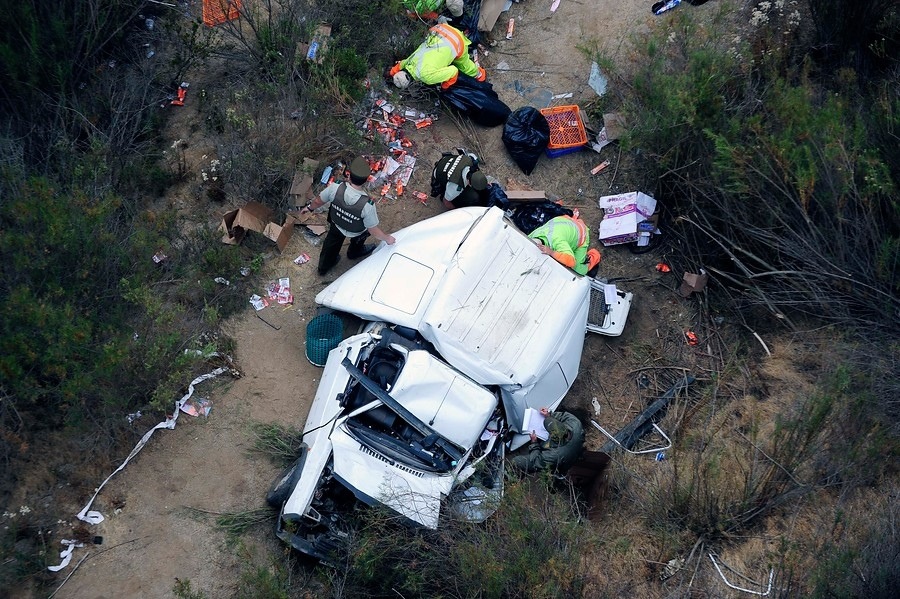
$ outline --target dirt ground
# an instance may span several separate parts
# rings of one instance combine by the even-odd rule
[[[250,422],[277,423],[301,428],[322,371],[310,365],[304,354],[305,325],[315,313],[314,296],[324,285],[352,265],[345,258],[325,281],[316,275],[314,263],[296,266],[291,259],[306,251],[316,260],[319,251],[298,231],[281,256],[273,254],[266,265],[272,279],[289,275],[295,299],[294,306],[271,306],[256,314],[250,309],[228,324],[227,331],[236,341],[235,365],[244,376],[236,380],[226,375],[197,386],[197,395],[211,398],[214,408],[207,419],[182,415],[175,430],[159,430],[143,450],[102,492],[94,505],[107,519],[91,529],[104,543],[76,550],[71,566],[61,572],[60,581],[87,555],[55,597],[86,599],[171,596],[175,578],[187,579],[210,597],[226,597],[233,593],[242,567],[283,550],[268,527],[258,526],[238,541],[228,539],[211,521],[190,508],[221,513],[263,507],[266,489],[279,472],[267,458],[250,452],[253,441]],[[647,31],[655,19],[646,0],[562,0],[556,13],[550,13],[550,1],[525,0],[500,17],[493,36],[499,42],[481,59],[497,92],[511,108],[546,105],[546,97],[571,92],[573,97],[556,103],[587,104],[597,97],[587,84],[591,63],[577,47],[598,42],[624,61],[629,37]],[[634,307],[622,338],[587,337],[581,376],[563,405],[590,408],[593,397],[601,404],[600,420],[615,430],[639,412],[633,369],[646,365],[636,347],[664,345],[669,351],[665,365],[683,366],[683,333],[697,317],[697,300],[682,300],[673,291],[678,282],[674,274],[661,275],[654,270],[659,254],[635,255],[621,247],[605,249],[601,276],[621,278],[621,287],[634,293]],[[429,170],[442,151],[461,145],[480,152],[487,174],[559,196],[568,207],[578,206],[593,229],[600,220],[596,197],[618,191],[630,191],[637,175],[618,168],[616,149],[606,148],[602,156],[589,151],[553,159],[543,158],[531,176],[523,176],[501,145],[501,128],[458,128],[450,118],[442,118],[433,127],[412,133],[419,160],[409,189],[427,191]],[[433,198],[423,205],[408,196],[377,206],[384,231],[391,232],[443,210]],[[184,137],[197,113],[188,104],[171,124],[171,138]],[[589,169],[609,157],[614,167],[593,178]],[[198,155],[189,167],[199,171],[202,141],[186,138]],[[502,39],[509,15],[517,19],[513,40]],[[588,446],[596,447],[604,441],[596,430],[588,429]],[[683,5],[678,10],[704,10],[710,8]],[[496,70],[501,61],[510,65],[507,71]],[[73,506],[87,499],[73,496]],[[219,215],[209,214],[212,224]]]

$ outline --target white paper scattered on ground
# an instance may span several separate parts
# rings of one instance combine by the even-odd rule
[[[256,311],[261,310],[268,306],[268,301],[256,294],[254,294],[250,297],[249,301]]]
[[[173,413],[163,421],[146,432],[119,467],[108,476],[96,489],[93,495],[81,511],[75,516],[80,520],[92,525],[101,523],[106,518],[99,512],[90,510],[92,504],[103,488],[117,473],[124,469],[131,459],[141,451],[155,431],[163,428],[174,429],[179,414],[183,406],[193,395],[195,385],[229,371],[229,367],[220,367],[206,374],[200,376],[192,380],[188,387],[187,393],[179,400],[175,402]],[[71,559],[73,549],[84,545],[68,540],[62,540],[61,544],[69,546],[59,554],[63,562],[56,566],[49,566],[48,570],[55,572],[67,566]],[[209,357],[218,357],[219,353],[214,353]]]

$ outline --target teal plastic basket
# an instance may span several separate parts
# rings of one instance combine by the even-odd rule
[[[321,368],[326,363],[329,352],[337,346],[342,339],[343,331],[343,324],[340,318],[333,314],[322,314],[312,319],[308,324],[306,330],[306,356],[310,363]]]

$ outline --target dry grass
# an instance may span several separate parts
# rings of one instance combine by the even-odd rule
[[[873,447],[892,448],[874,443],[871,419],[847,417],[852,406],[865,406],[865,389],[842,381],[842,370],[854,354],[826,332],[769,339],[770,356],[753,366],[733,364],[716,373],[689,397],[673,402],[661,424],[676,443],[660,463],[650,456],[615,454],[610,465],[608,498],[598,526],[602,542],[583,557],[598,596],[670,597],[681,596],[739,597],[749,595],[727,588],[708,555],[714,554],[732,585],[765,592],[770,571],[775,579],[773,596],[799,596],[832,588],[821,564],[828,563],[848,579],[871,581],[863,587],[871,593],[879,581],[893,580],[889,557],[897,555],[897,538],[891,494],[898,484],[893,468],[884,473],[887,492],[878,492],[864,486],[870,477],[860,478],[854,471],[872,467],[861,459]],[[616,418],[628,404],[645,403],[640,390],[624,389],[610,394]],[[654,362],[659,347],[640,340],[623,353]],[[666,568],[671,560],[680,560],[677,568]]]

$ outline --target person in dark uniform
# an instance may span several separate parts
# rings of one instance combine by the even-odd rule
[[[546,408],[542,408],[541,413],[546,415],[544,422],[544,426],[549,434],[548,441],[542,441],[532,432],[527,454],[515,456],[511,461],[512,465],[524,472],[529,473],[544,470],[549,470],[555,473],[564,473],[578,458],[582,453],[585,437],[582,424],[575,415],[565,412],[556,412],[550,413]]]
[[[459,148],[456,154],[450,153],[444,153],[433,169],[431,183],[431,197],[440,197],[445,208],[449,209],[473,206],[488,206],[487,180],[484,174],[478,169],[477,157]]]
[[[363,187],[371,172],[368,162],[363,157],[357,157],[351,162],[349,182],[332,183],[300,211],[302,213],[312,211],[326,204],[330,204],[328,216],[330,227],[322,246],[318,267],[318,275],[323,276],[339,262],[341,248],[346,237],[350,239],[347,255],[349,259],[361,259],[372,253],[377,245],[364,243],[370,235],[391,245],[395,242],[394,236],[384,233],[378,226],[379,222],[375,205]]]

